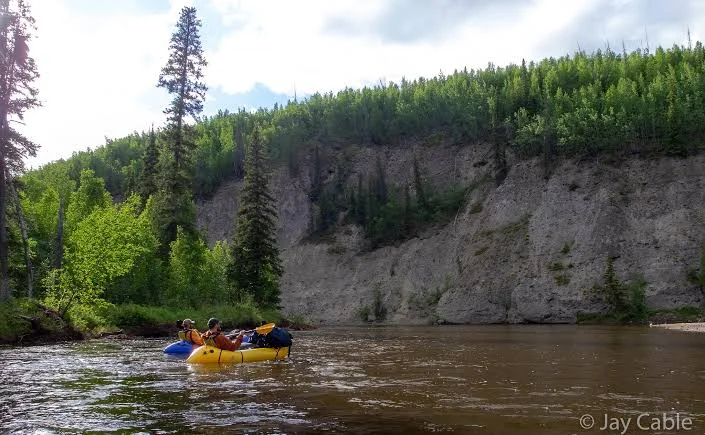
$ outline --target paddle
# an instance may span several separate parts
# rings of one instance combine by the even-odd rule
[[[269,324],[261,325],[261,326],[251,330],[241,331],[246,334],[251,333],[256,331],[258,334],[265,335],[269,334],[276,325],[274,324],[276,323],[267,323]],[[232,334],[228,334],[228,336],[233,337],[237,335],[238,334],[230,333]]]
[[[248,330],[244,332],[246,333],[250,333],[255,331],[261,335],[265,335],[271,332],[274,327],[276,326],[275,323],[267,323],[269,324],[262,325],[258,327],[253,330]]]

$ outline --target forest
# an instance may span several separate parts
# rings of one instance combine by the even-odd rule
[[[348,222],[364,226],[371,247],[408,237],[428,222],[438,221],[462,204],[468,186],[433,186],[421,182],[419,162],[414,163],[414,183],[410,186],[387,186],[380,161],[370,179],[342,180],[324,186],[319,177],[318,154],[323,148],[336,152],[346,146],[410,147],[420,143],[445,143],[471,147],[488,142],[494,148],[496,183],[507,169],[508,154],[515,158],[540,158],[547,177],[559,158],[587,159],[606,154],[617,157],[666,155],[683,157],[701,150],[705,126],[705,47],[700,42],[664,49],[614,52],[610,49],[503,66],[489,65],[483,70],[460,70],[450,74],[319,94],[251,112],[241,109],[200,117],[204,89],[199,71],[191,71],[192,89],[179,91],[169,80],[175,69],[167,65],[158,84],[177,97],[167,110],[168,124],[150,132],[136,132],[31,171],[17,171],[7,180],[8,278],[13,298],[33,297],[88,329],[105,323],[106,314],[117,307],[155,306],[194,310],[223,305],[277,310],[281,268],[276,248],[274,199],[267,190],[267,171],[279,164],[298,174],[302,158],[309,155],[313,164],[311,198],[320,212],[311,226],[311,235],[323,234],[334,228],[338,211],[347,210]],[[242,207],[235,240],[224,240],[209,248],[194,224],[195,200],[209,198],[224,181],[243,178],[251,201],[265,201],[270,208],[262,215],[250,216],[258,207]],[[178,32],[201,27],[193,8],[185,8],[171,44],[179,44]],[[263,235],[272,248],[254,259],[246,245],[260,243],[246,238],[255,233]],[[191,54],[201,58],[200,41]],[[184,121],[189,114],[197,121],[191,125]],[[240,228],[245,221],[254,228]]]

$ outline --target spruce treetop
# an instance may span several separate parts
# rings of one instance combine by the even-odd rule
[[[23,170],[23,159],[30,156],[35,156],[38,146],[16,130],[12,125],[13,121],[23,121],[25,111],[41,106],[38,96],[38,91],[33,83],[39,76],[35,61],[29,54],[28,42],[32,37],[31,31],[36,29],[34,18],[30,15],[30,10],[23,0],[0,0],[0,137],[5,163],[11,171],[19,171]]]
[[[196,17],[196,7],[184,7],[181,11],[179,20],[169,45],[170,55],[166,65],[162,68],[157,87],[165,87],[170,94],[175,94],[171,104],[165,111],[171,121],[181,123],[184,116],[189,115],[195,118],[201,113],[207,87],[201,80],[203,77],[202,68],[208,65],[204,57],[199,34],[201,21]]]

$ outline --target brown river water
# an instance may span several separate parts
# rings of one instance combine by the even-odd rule
[[[0,433],[52,434],[57,433],[306,433],[405,434],[442,432],[476,434],[609,434],[705,433],[705,335],[650,328],[560,325],[501,325],[493,326],[384,327],[324,328],[312,331],[295,332],[290,361],[223,366],[194,366],[162,353],[162,348],[174,340],[97,340],[48,346],[0,349]]]

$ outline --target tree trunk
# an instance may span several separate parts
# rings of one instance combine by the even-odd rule
[[[33,267],[29,245],[26,221],[23,214],[19,197],[13,183],[9,181],[8,185],[10,189],[10,193],[15,203],[15,208],[20,227],[27,270],[27,287],[28,291],[27,296],[32,299],[33,295]],[[9,174],[5,176],[11,181]]]
[[[6,212],[7,194],[5,162],[5,155],[4,150],[0,150],[0,301],[6,301],[10,299],[11,295],[9,283],[8,264],[8,245]]]
[[[63,250],[64,210],[64,201],[60,197],[60,201],[58,215],[57,235],[56,242],[56,253],[54,265],[54,269],[61,269],[63,261]]]

